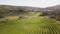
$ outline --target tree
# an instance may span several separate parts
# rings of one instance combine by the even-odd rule
[[[49,14],[46,12],[44,12],[40,15],[43,16],[47,16]]]

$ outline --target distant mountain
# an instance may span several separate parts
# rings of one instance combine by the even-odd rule
[[[48,10],[52,10],[59,9],[60,11],[60,5],[53,6],[44,8],[36,7],[24,6],[18,6],[6,5],[0,5],[0,9],[8,9],[6,10],[15,9],[21,9],[30,10],[39,11],[43,10],[41,11]]]
[[[35,7],[23,6],[17,6],[5,5],[0,5],[0,9],[9,9],[7,10],[12,9],[20,9],[31,10],[37,11],[44,10],[44,8]]]
[[[56,9],[60,10],[60,5],[56,5],[56,6],[47,7],[46,9],[52,10],[56,10]]]

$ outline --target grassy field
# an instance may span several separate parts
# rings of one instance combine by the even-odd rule
[[[60,23],[58,23],[53,19],[48,18],[44,17],[29,17],[29,18],[18,20],[7,21],[9,22],[8,23],[3,25],[0,25],[0,34],[60,34]],[[15,19],[14,17],[13,19]],[[36,16],[36,15],[35,14],[35,16]],[[11,19],[10,18],[10,20],[11,20]]]

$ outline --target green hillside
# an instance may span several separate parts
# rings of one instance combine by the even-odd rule
[[[44,17],[30,17],[26,19],[17,20],[8,22],[7,24],[1,25],[0,26],[0,34],[60,34],[60,26],[59,28],[60,24],[58,23],[53,19],[48,18]]]

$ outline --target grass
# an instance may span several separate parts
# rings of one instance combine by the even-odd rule
[[[60,23],[58,23],[54,20],[49,18],[43,17],[32,17],[30,16],[29,18],[18,20],[13,20],[6,24],[2,25],[0,25],[0,34],[60,34]],[[36,16],[35,14],[34,16]],[[15,19],[14,17],[13,19]],[[17,18],[16,17],[16,19],[17,19]]]

